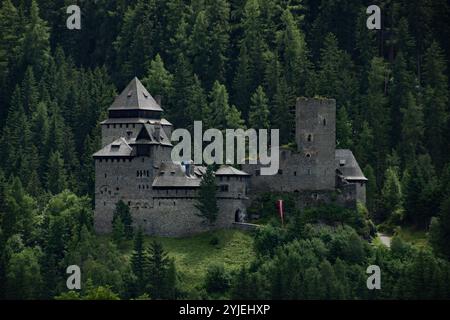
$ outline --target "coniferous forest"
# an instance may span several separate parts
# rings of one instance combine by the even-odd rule
[[[444,0],[377,0],[108,0],[86,1],[30,0],[0,0],[0,299],[437,299],[450,299],[450,103],[449,99],[450,5]],[[92,154],[100,148],[100,125],[116,95],[137,75],[153,96],[161,95],[165,115],[177,128],[192,128],[193,120],[201,120],[207,128],[279,128],[281,145],[294,142],[292,109],[298,96],[336,98],[337,110],[337,148],[352,149],[367,178],[367,206],[352,210],[331,206],[297,210],[286,194],[287,226],[281,228],[271,194],[261,198],[260,207],[266,226],[247,236],[252,244],[250,258],[240,265],[209,264],[202,267],[201,279],[193,284],[164,242],[148,238],[133,228],[128,206],[118,202],[114,217],[114,230],[112,236],[98,236],[93,229],[94,165]],[[367,290],[366,267],[377,264],[382,271],[382,290]],[[82,290],[68,290],[66,267],[77,264],[82,270]],[[366,8],[373,3],[381,7],[382,29],[368,30]],[[73,3],[81,6],[81,30],[68,30],[66,8]],[[214,235],[205,235],[207,244],[213,252],[224,240]],[[378,231],[392,236],[390,249],[376,241]]]

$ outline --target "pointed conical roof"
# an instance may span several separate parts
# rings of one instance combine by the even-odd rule
[[[109,110],[140,110],[159,111],[163,111],[159,104],[155,100],[150,94],[137,77],[135,77],[115,100],[111,106],[110,106]]]

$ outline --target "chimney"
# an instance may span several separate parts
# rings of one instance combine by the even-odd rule
[[[127,136],[126,140],[130,140],[132,136],[133,131],[128,131],[126,132]]]
[[[155,100],[159,106],[161,106],[162,100],[162,99],[161,95],[155,95]]]

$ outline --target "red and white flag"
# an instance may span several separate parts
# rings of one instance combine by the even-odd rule
[[[277,206],[279,213],[282,225],[284,225],[284,215],[283,200],[277,200]]]

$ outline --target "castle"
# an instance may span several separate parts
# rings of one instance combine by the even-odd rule
[[[131,208],[134,224],[143,227],[146,234],[164,236],[182,236],[209,230],[211,226],[204,223],[196,213],[195,203],[199,186],[206,168],[186,162],[178,163],[171,161],[171,151],[173,147],[171,142],[172,124],[162,117],[160,102],[154,99],[138,79],[134,78],[110,106],[108,119],[101,122],[102,136],[102,148],[93,155],[95,162],[95,209],[94,220],[96,232],[109,233],[112,229],[112,219],[116,204],[121,199]],[[252,200],[261,192],[289,192],[294,194],[300,206],[336,201],[346,206],[355,207],[357,201],[365,203],[365,186],[366,180],[351,150],[335,149],[335,101],[328,99],[312,99],[298,98],[296,106],[296,148],[280,148],[280,164],[278,174],[271,176],[260,175],[260,165],[245,164],[241,170],[223,164],[215,173],[219,213],[214,228],[230,228],[237,222],[243,222],[247,219],[246,209]]]

